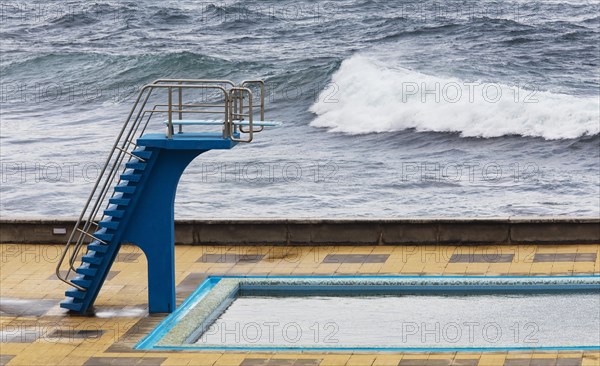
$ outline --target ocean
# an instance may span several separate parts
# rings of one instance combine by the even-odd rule
[[[284,122],[282,127],[259,133],[251,144],[240,145],[229,151],[212,151],[197,157],[181,179],[176,201],[176,218],[307,217],[600,216],[600,2],[583,0],[449,1],[310,1],[210,2],[149,0],[144,2],[20,1],[0,3],[1,74],[0,103],[1,217],[43,216],[52,217],[77,216],[141,86],[159,78],[231,79],[264,79],[267,90],[266,119]]]

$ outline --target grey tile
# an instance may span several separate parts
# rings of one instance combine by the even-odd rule
[[[177,286],[177,292],[184,292],[189,291],[189,292],[193,291],[206,279],[207,275],[201,272],[194,272],[187,275]]]
[[[136,263],[140,260],[139,258],[141,255],[141,253],[119,253],[114,261],[118,262],[131,263]]]
[[[110,366],[112,363],[113,357],[91,357],[82,365],[85,366]]]
[[[135,352],[132,347],[150,332],[164,319],[165,314],[155,316],[150,315],[150,316],[139,320],[124,334],[115,342],[109,346],[106,352],[115,353],[120,353]]]
[[[262,260],[265,256],[266,255],[261,255],[255,254],[257,255],[242,255],[238,256],[238,260],[237,263],[256,263]]]
[[[266,365],[271,366],[293,366],[297,360],[298,359],[281,359],[279,358],[275,359],[269,359]]]
[[[55,273],[53,273],[46,279],[49,280],[59,280]],[[67,275],[67,270],[60,270],[60,273],[63,278]]]
[[[321,362],[321,359],[298,359],[294,362],[293,366],[319,366]]]
[[[58,338],[67,340],[72,339],[95,339],[100,338],[105,331],[100,329],[90,330],[85,330],[63,329],[57,329],[47,335],[50,338]]]
[[[554,262],[555,260],[556,253],[537,253],[534,255],[533,262]]]
[[[203,254],[201,257],[196,260],[197,264],[198,262],[205,263],[235,263],[237,260],[234,255],[227,256],[224,254]]]
[[[555,257],[554,262],[574,262],[576,258],[577,253],[556,253]]]
[[[0,366],[6,366],[11,359],[15,357],[15,355],[0,355]]]
[[[385,254],[329,254],[323,259],[322,263],[384,263],[388,259],[389,255]]]
[[[539,253],[535,255],[533,261],[536,262],[595,262],[597,258],[597,253]]]
[[[595,262],[597,258],[597,253],[577,253],[575,260],[577,262]]]
[[[556,359],[554,358],[535,358],[531,360],[530,365],[531,366],[556,366]]]
[[[506,359],[504,363],[504,366],[530,366],[531,359],[530,358],[526,358],[518,359],[514,358],[516,359]]]
[[[204,254],[195,262],[210,263],[256,263],[262,260],[265,255],[259,254],[245,254],[227,253],[222,254]]]
[[[240,365],[241,366],[264,366],[268,365],[268,363],[269,359],[261,358],[245,358]]]
[[[8,325],[3,327],[0,333],[0,343],[30,343],[34,342],[43,335],[43,327],[39,326],[12,325]]]
[[[328,254],[321,263],[363,263],[367,256],[363,254]]]
[[[580,366],[582,363],[582,358],[558,358],[556,364],[556,366]]]
[[[484,254],[464,254],[453,254],[448,262],[453,263],[508,263],[513,261],[514,254],[498,254],[494,253]]]
[[[398,366],[424,366],[426,360],[424,359],[403,359],[399,362]]]
[[[477,359],[456,359],[450,364],[453,366],[478,366],[479,360]]]
[[[114,277],[120,273],[120,271],[109,271],[109,272],[106,277],[106,280],[109,281],[113,279]]]
[[[127,366],[139,365],[148,366],[160,366],[167,358],[161,357],[151,358],[129,357],[91,357],[82,365],[85,366]]]
[[[389,254],[369,254],[364,261],[364,263],[385,263],[389,257]]]
[[[450,366],[452,361],[451,359],[434,359],[432,360],[427,360],[424,365],[427,366]]]
[[[146,357],[144,358],[138,359],[137,363],[135,363],[135,365],[146,366],[159,366],[167,359],[165,358],[157,358],[159,357],[153,358]]]
[[[29,299],[9,298],[0,298],[0,315],[33,317],[39,317],[44,315],[52,308],[56,306],[60,300]]]

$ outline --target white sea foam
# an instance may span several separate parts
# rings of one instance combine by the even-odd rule
[[[469,82],[454,78],[441,78],[402,68],[391,68],[380,64],[374,59],[365,56],[357,55],[344,61],[332,78],[331,85],[323,90],[318,100],[310,110],[318,116],[312,121],[311,126],[329,128],[330,131],[357,134],[398,131],[408,129],[420,131],[456,132],[465,137],[497,137],[507,135],[536,136],[548,139],[566,139],[598,134],[600,130],[600,100],[596,97],[583,97],[539,91],[527,85],[515,86],[482,82]]]

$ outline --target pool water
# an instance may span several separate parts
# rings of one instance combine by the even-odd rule
[[[194,343],[201,346],[244,347],[298,347],[317,348],[364,347],[387,348],[422,347],[447,348],[483,348],[600,346],[600,292],[578,292],[580,293],[512,294],[387,295],[375,296],[269,296],[240,295]]]

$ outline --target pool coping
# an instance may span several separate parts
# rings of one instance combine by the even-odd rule
[[[537,290],[573,290],[600,289],[600,275],[544,276],[412,276],[389,275],[385,276],[208,276],[175,311],[164,319],[146,336],[133,347],[137,350],[174,351],[258,351],[277,352],[282,351],[323,352],[457,352],[538,351],[575,351],[600,350],[600,346],[512,347],[482,347],[472,348],[450,347],[313,347],[249,346],[201,346],[185,343],[193,342],[192,338],[199,338],[204,328],[209,326],[235,298],[244,281],[250,281],[249,290],[254,286],[261,286],[261,282],[268,281],[271,289],[274,281],[281,281],[276,290],[288,291],[294,286],[299,287],[298,280],[307,290],[306,283],[325,279],[340,282],[336,286],[348,288],[351,282],[368,281],[387,286],[401,286],[395,290],[432,291],[472,291],[476,289],[484,291],[504,289],[508,291],[517,291],[531,290],[532,285]],[[217,295],[218,300],[204,308],[195,305],[210,298],[211,291],[220,284],[224,284],[225,290]],[[201,322],[186,323],[180,321],[191,315]],[[510,281],[519,280],[528,284],[516,285]],[[497,280],[492,289],[489,285],[489,280]],[[448,283],[440,288],[440,281]],[[328,291],[336,288],[327,286]],[[557,289],[557,281],[562,283]],[[397,283],[386,283],[390,281]]]

